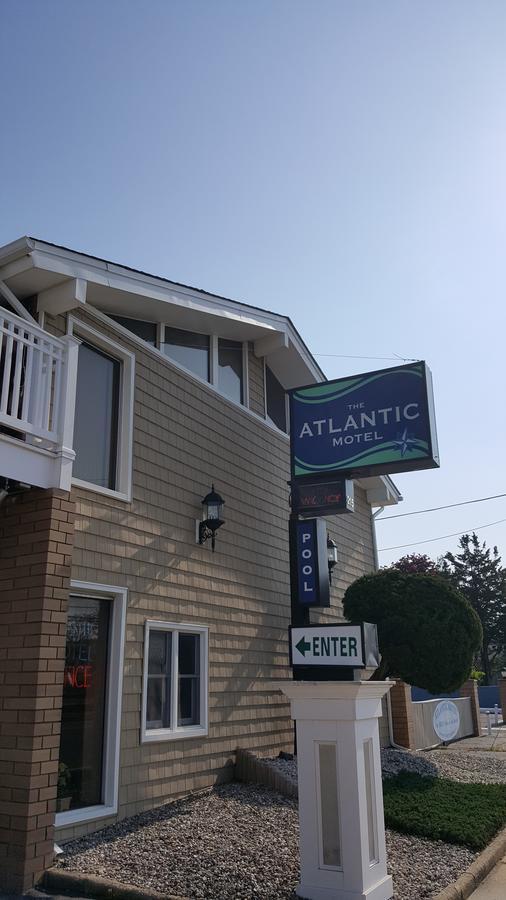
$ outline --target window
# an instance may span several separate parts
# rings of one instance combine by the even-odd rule
[[[152,346],[156,346],[156,337],[157,327],[155,323],[143,321],[116,315],[111,315],[110,317],[119,324],[130,331],[134,334],[142,339]]]
[[[131,499],[133,411],[135,365],[135,355],[73,317],[68,318],[68,331],[80,340],[76,392],[73,446],[76,456],[73,466],[73,483],[127,501]]]
[[[57,797],[56,825],[61,826],[116,814],[118,801],[119,761],[124,633],[127,591],[123,588],[72,581],[69,597],[64,669]]]
[[[276,426],[282,431],[287,432],[286,394],[284,388],[267,365],[265,371],[266,407],[267,415]]]
[[[79,348],[74,434],[74,447],[76,457],[73,469],[74,476],[87,482],[114,490],[116,486],[119,402],[120,362],[108,356],[86,343],[82,343]]]
[[[241,342],[220,338],[218,340],[218,388],[220,392],[230,399],[238,403],[244,403],[243,366],[243,346]]]
[[[167,326],[164,326],[164,339],[162,343],[162,350],[168,357],[206,381],[210,381],[210,341],[208,335],[191,332]]]
[[[146,623],[142,733],[142,740],[148,741],[197,736],[207,734],[207,628],[203,627],[150,621]]]

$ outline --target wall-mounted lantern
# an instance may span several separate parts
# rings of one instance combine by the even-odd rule
[[[337,544],[327,535],[327,553],[329,576],[329,582],[332,583],[332,572],[337,563],[338,559],[337,552]]]
[[[215,533],[224,523],[222,516],[222,511],[224,503],[223,499],[214,489],[213,483],[210,494],[209,492],[202,501],[202,521],[198,523],[198,544],[204,544],[210,537],[213,553],[215,548]]]

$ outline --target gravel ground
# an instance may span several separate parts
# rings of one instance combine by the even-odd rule
[[[394,900],[429,900],[437,895],[442,889],[456,880],[478,855],[465,848],[448,844],[441,841],[432,841],[413,836],[400,834],[387,829],[386,834],[388,871],[394,878]]]
[[[298,819],[296,802],[266,788],[235,783],[221,786],[206,794],[172,803],[66,845],[57,866],[112,878],[126,883],[199,900],[246,900],[260,898],[267,900],[288,900],[298,879]]]
[[[506,783],[506,752],[502,755],[505,759],[501,760],[496,752],[441,749],[423,752],[400,751],[388,748],[381,751],[382,771],[385,777],[394,775],[401,771],[411,771],[427,776],[440,776],[456,781],[468,783]],[[295,759],[275,759],[264,760],[295,781],[297,777],[297,764]]]
[[[235,783],[221,786],[206,794],[169,804],[68,844],[57,865],[62,868],[109,877],[141,887],[188,897],[192,900],[294,900],[293,889],[298,880],[298,815],[296,802],[266,788]],[[394,878],[395,900],[428,900],[459,876],[476,856],[471,851],[440,842],[428,841],[387,831],[389,870]]]

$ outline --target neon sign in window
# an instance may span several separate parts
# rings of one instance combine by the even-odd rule
[[[104,724],[108,661],[108,643],[110,616],[110,601],[92,597],[70,596],[69,602],[67,627],[59,765],[58,798],[59,811],[101,804],[103,800],[102,782],[104,747]]]

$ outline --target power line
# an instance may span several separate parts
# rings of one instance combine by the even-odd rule
[[[463,501],[433,508],[426,509],[388,516],[376,519],[377,522],[385,521],[391,519],[430,512],[476,503],[506,497],[506,493],[502,493],[502,494],[485,497],[467,501]]]
[[[400,362],[418,362],[418,359],[406,358],[398,356],[381,357],[371,356],[363,356],[347,355],[324,353],[313,353],[313,356],[326,357],[331,358],[352,359],[375,360],[394,360]]]
[[[467,534],[505,522],[506,522],[506,519],[497,520],[497,521],[473,528],[470,528],[456,533],[448,534],[434,538],[421,541],[417,541],[410,543],[386,548],[382,548],[377,552],[384,552],[424,544],[441,540],[455,536],[460,536]]]

